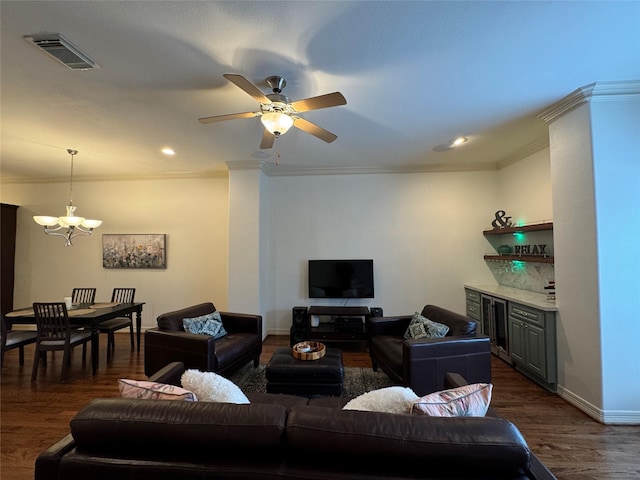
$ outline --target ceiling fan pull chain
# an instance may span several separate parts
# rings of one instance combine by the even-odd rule
[[[281,155],[279,151],[277,153],[275,165],[278,166],[279,166],[279,160]]]

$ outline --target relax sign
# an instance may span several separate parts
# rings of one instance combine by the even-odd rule
[[[548,254],[546,251],[547,244],[541,244],[537,245],[515,245],[515,255],[536,255],[547,256]]]

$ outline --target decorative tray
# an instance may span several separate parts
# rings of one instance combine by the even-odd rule
[[[301,360],[317,360],[323,357],[326,353],[326,348],[323,343],[311,341],[296,343],[292,348],[292,354],[294,358]]]

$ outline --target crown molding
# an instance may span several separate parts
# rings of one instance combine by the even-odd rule
[[[420,165],[382,166],[346,167],[308,167],[275,165],[271,164],[267,167],[267,174],[274,177],[285,176],[326,175],[351,175],[374,174],[396,174],[450,172],[485,171],[494,171],[498,169],[496,162],[484,162],[482,163],[440,164]]]
[[[121,176],[115,175],[108,176],[82,175],[74,175],[73,182],[105,182],[128,181],[157,180],[197,179],[214,178],[228,178],[228,171],[224,170],[218,170],[209,172],[172,173],[149,175],[125,175]],[[0,184],[16,184],[45,183],[49,184],[54,183],[69,183],[69,176],[47,177],[42,176],[26,177],[12,177],[4,175],[0,179]]]
[[[593,99],[598,98],[610,100],[635,96],[640,94],[640,80],[631,80],[627,81],[603,82],[596,82],[577,89],[536,116],[548,125],[558,118],[577,107],[588,102]]]
[[[520,149],[519,149],[512,154],[502,159],[498,163],[499,169],[502,169],[506,167],[514,164],[532,155],[549,147],[549,140],[548,136],[531,143]]]

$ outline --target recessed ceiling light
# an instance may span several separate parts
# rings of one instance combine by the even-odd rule
[[[457,138],[451,141],[450,144],[451,147],[455,147],[464,144],[467,140],[467,138],[465,137],[457,137]]]
[[[166,148],[162,148],[161,152],[166,155],[168,155],[170,156],[175,154],[175,152],[172,148],[168,147],[164,147]]]

